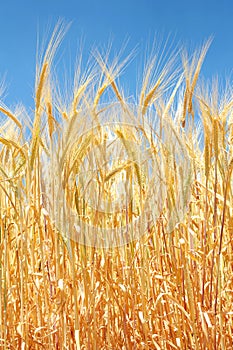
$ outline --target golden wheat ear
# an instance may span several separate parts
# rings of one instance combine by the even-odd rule
[[[210,46],[213,38],[209,38],[203,45],[200,50],[195,52],[192,57],[191,62],[189,60],[187,52],[183,50],[182,58],[184,73],[186,84],[183,107],[183,115],[181,123],[184,128],[185,126],[186,114],[192,115],[194,120],[193,100],[193,96],[195,88],[197,84],[198,79],[205,57]]]
[[[123,107],[125,100],[117,85],[116,80],[120,75],[126,68],[135,55],[135,50],[132,50],[125,58],[120,61],[120,57],[124,49],[124,45],[119,55],[112,60],[112,63],[109,63],[110,48],[106,52],[105,57],[97,51],[93,51],[93,55],[96,61],[99,66],[100,72],[100,81],[98,85],[98,88],[95,95],[93,106],[93,109],[95,112],[102,96],[109,86],[111,87],[117,99]]]
[[[50,91],[49,87],[51,78],[50,76],[51,68],[55,54],[65,34],[68,29],[68,24],[66,27],[63,21],[59,21],[54,30],[46,50],[44,54],[38,60],[36,71],[35,102],[35,114],[32,132],[31,151],[31,156],[30,165],[32,170],[36,156],[37,158],[39,144],[41,143],[40,136],[41,128],[41,118],[42,114],[46,108],[47,103],[47,108],[51,104],[49,91]],[[51,133],[52,122],[51,115],[52,114],[48,113],[50,124],[50,131]]]

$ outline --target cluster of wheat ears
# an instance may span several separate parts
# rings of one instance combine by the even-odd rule
[[[0,349],[162,349],[233,349],[233,190],[232,186],[233,92],[230,86],[220,89],[216,80],[211,83],[201,83],[198,78],[210,41],[190,55],[181,50],[167,58],[164,50],[165,61],[159,55],[151,55],[138,88],[138,100],[132,105],[119,87],[118,78],[131,56],[122,61],[94,52],[94,63],[84,70],[78,65],[71,94],[64,97],[52,70],[54,55],[65,33],[64,25],[60,23],[56,28],[47,47],[37,65],[34,118],[29,118],[23,106],[12,110],[0,102],[1,121],[0,133]],[[122,198],[118,193],[123,182]],[[110,133],[113,139],[107,141]]]

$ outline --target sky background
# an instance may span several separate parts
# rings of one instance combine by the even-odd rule
[[[129,53],[138,44],[138,57],[143,57],[143,51],[147,45],[151,43],[156,35],[167,37],[170,33],[176,43],[180,43],[191,49],[200,47],[203,42],[213,35],[213,41],[207,55],[202,72],[206,79],[218,75],[223,78],[232,76],[233,60],[233,0],[197,0],[193,1],[181,0],[86,0],[6,0],[0,2],[0,79],[5,78],[7,88],[4,99],[6,104],[12,106],[20,102],[33,109],[33,99],[35,75],[37,40],[38,34],[42,37],[48,35],[48,28],[52,29],[59,18],[72,23],[57,56],[60,63],[60,70],[65,67],[69,71],[75,61],[75,56],[78,51],[80,39],[84,42],[83,48],[84,60],[89,54],[93,46],[104,47],[111,41],[113,50],[117,52],[122,46],[127,37],[129,41],[125,53]],[[124,81],[130,93],[135,93],[135,79],[138,61],[137,57],[124,74]]]

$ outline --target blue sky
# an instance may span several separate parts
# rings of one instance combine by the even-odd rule
[[[106,46],[110,40],[113,44],[113,50],[119,50],[125,39],[129,38],[126,54],[139,43],[139,56],[143,57],[143,47],[153,39],[156,34],[160,34],[165,38],[169,33],[173,36],[176,43],[180,42],[192,49],[200,46],[204,40],[211,36],[214,38],[203,67],[203,75],[208,78],[217,74],[223,77],[229,76],[232,72],[233,62],[233,0],[197,0],[193,1],[177,0],[84,0],[6,0],[1,2],[0,11],[0,78],[5,76],[7,89],[5,101],[8,105],[13,105],[21,101],[28,107],[33,108],[33,93],[35,73],[36,47],[38,32],[42,38],[47,32],[48,28],[52,29],[59,17],[72,24],[57,56],[62,63],[61,67],[65,66],[69,69],[74,62],[80,39],[84,38],[84,59],[89,53],[92,46]],[[137,60],[125,71],[125,80],[132,94],[135,87],[135,79],[137,64]]]

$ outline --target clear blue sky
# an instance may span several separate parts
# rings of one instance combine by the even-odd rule
[[[154,38],[154,34],[159,33],[165,37],[170,33],[175,36],[175,42],[181,42],[192,48],[199,47],[204,40],[213,35],[214,39],[205,61],[203,72],[204,76],[209,77],[217,74],[224,77],[231,74],[233,65],[233,0],[198,0],[192,1],[182,0],[68,0],[7,0],[1,1],[0,12],[0,78],[6,74],[7,90],[7,95],[5,100],[7,104],[14,104],[21,101],[28,106],[33,106],[33,92],[35,72],[36,45],[38,29],[41,37],[46,33],[49,24],[51,29],[60,17],[68,22],[72,20],[72,25],[60,50],[61,61],[69,66],[74,58],[80,38],[84,38],[84,56],[88,55],[90,48],[94,45],[103,45],[112,40],[114,49],[118,50],[127,36],[129,39],[128,50],[133,49],[135,45],[148,42]],[[133,89],[131,83],[136,65],[132,65],[128,72],[126,70],[125,76],[128,80],[130,89]]]

